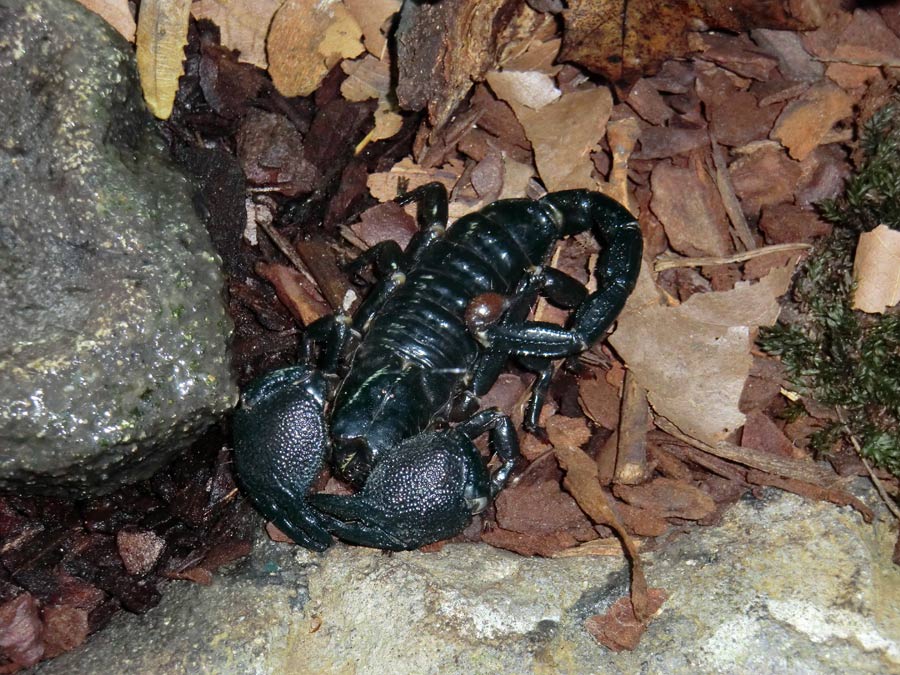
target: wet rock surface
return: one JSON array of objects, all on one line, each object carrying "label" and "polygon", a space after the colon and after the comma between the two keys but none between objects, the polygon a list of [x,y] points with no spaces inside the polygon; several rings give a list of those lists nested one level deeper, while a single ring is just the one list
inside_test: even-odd
[{"label": "wet rock surface", "polygon": [[132,48],[98,17],[69,0],[0,1],[0,283],[0,489],[46,491],[106,492],[122,482],[144,479],[234,403],[237,394],[229,374],[225,346],[230,327],[221,300],[221,274],[207,234],[192,205],[190,185],[170,163],[140,98]]},{"label": "wet rock surface", "polygon": [[895,533],[884,512],[873,526],[866,525],[855,512],[768,490],[762,500],[744,499],[725,516],[722,527],[697,529],[645,558],[650,586],[665,588],[670,596],[634,652],[613,653],[597,644],[583,628],[587,617],[604,611],[627,590],[627,567],[622,559],[601,557],[557,559],[526,558],[480,545],[447,545],[441,552],[389,554],[339,545],[322,555],[266,541],[230,574],[217,577],[209,589],[186,584],[177,592],[167,593],[159,607],[140,618],[120,615],[109,629],[91,639],[83,648],[38,668],[42,673],[168,672],[267,673],[632,673],[877,673],[900,672],[900,572],[890,561]]}]

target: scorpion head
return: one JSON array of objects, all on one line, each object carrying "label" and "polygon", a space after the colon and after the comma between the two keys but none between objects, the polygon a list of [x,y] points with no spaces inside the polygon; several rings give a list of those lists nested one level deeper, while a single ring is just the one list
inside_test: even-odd
[{"label": "scorpion head", "polygon": [[452,430],[423,433],[406,440],[374,466],[363,489],[354,496],[318,494],[312,498],[317,511],[325,520],[325,527],[343,540],[366,546],[396,550],[409,550],[456,535],[468,525],[473,514],[482,511],[490,500],[490,477],[476,448],[466,436]]}]

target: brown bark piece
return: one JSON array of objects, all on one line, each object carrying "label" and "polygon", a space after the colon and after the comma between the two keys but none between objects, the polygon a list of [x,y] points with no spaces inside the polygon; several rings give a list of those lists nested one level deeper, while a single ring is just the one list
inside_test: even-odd
[{"label": "brown bark piece", "polygon": [[650,206],[665,228],[672,248],[685,255],[700,256],[707,255],[722,256],[732,251],[727,228],[727,216],[719,193],[714,182],[698,159],[694,158],[689,167],[681,168],[666,162],[659,163],[654,169],[651,176],[652,195]]},{"label": "brown bark piece", "polygon": [[799,164],[791,159],[777,146],[766,143],[747,155],[740,157],[729,165],[729,171],[736,194],[741,201],[744,212],[750,217],[756,216],[763,206],[777,204],[793,200],[793,191],[801,172]]},{"label": "brown bark piece", "polygon": [[661,95],[652,85],[648,79],[644,78],[637,81],[628,94],[626,101],[640,116],[652,125],[662,126],[671,118],[674,112],[666,103]]},{"label": "brown bark piece", "polygon": [[832,226],[817,215],[814,211],[786,203],[766,207],[762,209],[759,227],[765,234],[768,242],[774,244],[805,242],[809,243],[818,238],[828,235],[832,230]]},{"label": "brown bark piece", "polygon": [[828,82],[822,82],[811,87],[798,99],[787,105],[779,117],[772,132],[771,137],[780,141],[795,159],[802,160],[819,145],[827,141],[828,136],[836,123],[852,115],[853,100],[842,88]]},{"label": "brown bark piece", "polygon": [[654,126],[643,129],[640,135],[640,149],[633,155],[635,159],[648,160],[673,157],[707,147],[709,143],[709,135],[706,129],[700,128],[658,127]]},{"label": "brown bark piece", "polygon": [[799,34],[794,32],[760,29],[751,31],[752,39],[763,49],[774,56],[778,62],[778,68],[782,76],[787,80],[803,82],[814,82],[820,80],[826,68],[821,62],[814,60],[810,54],[804,47]]},{"label": "brown bark piece", "polygon": [[[634,650],[638,645],[640,639],[647,627],[648,619],[638,620],[631,599],[625,596],[616,601],[606,614],[592,616],[585,621],[585,629],[601,644],[615,652],[626,650]],[[652,588],[648,590],[646,611],[650,618],[657,614],[669,595],[662,589]]]},{"label": "brown bark piece", "polygon": [[713,107],[710,111],[711,132],[717,141],[728,146],[741,146],[754,140],[766,138],[781,110],[781,104],[774,104],[766,106],[759,106],[756,97],[748,91],[738,91],[721,103]]},{"label": "brown bark piece", "polygon": [[646,390],[640,385],[631,371],[626,371],[623,393],[620,424],[618,430],[618,449],[614,481],[623,484],[634,484],[642,482],[648,474],[646,446],[647,429],[650,419],[650,413]]},{"label": "brown bark piece", "polygon": [[658,477],[648,482],[637,486],[617,485],[613,486],[613,493],[619,498],[633,506],[645,509],[664,517],[675,517],[691,520],[698,520],[710,514],[715,508],[715,504],[711,497],[702,490],[688,483],[663,477]]},{"label": "brown bark piece", "polygon": [[285,116],[266,112],[253,108],[248,112],[237,135],[237,152],[245,175],[251,184],[275,189],[286,196],[291,197],[310,193],[319,185],[321,178],[318,170],[305,156],[303,137]]},{"label": "brown bark piece", "polygon": [[624,502],[611,500],[612,507],[621,519],[628,531],[639,537],[656,537],[666,533],[669,529],[669,523],[657,513],[649,510],[633,506]]},{"label": "brown bark piece", "polygon": [[496,500],[497,522],[503,529],[524,534],[544,535],[556,532],[565,532],[578,541],[586,541],[597,537],[596,533],[591,523],[571,497],[562,491],[556,482],[545,480],[533,485],[517,485],[503,490]]},{"label": "brown bark piece", "polygon": [[824,200],[836,197],[843,191],[846,179],[850,176],[850,168],[845,151],[837,143],[818,147],[803,160],[800,165],[801,173],[795,192],[795,203],[799,206],[810,208]]},{"label": "brown bark piece", "polygon": [[396,32],[398,79],[397,95],[401,108],[409,110],[420,110],[427,107],[431,125],[438,129],[442,127],[458,104],[468,93],[474,81],[480,81],[486,72],[496,65],[500,49],[505,43],[503,34],[517,19],[524,5],[520,0],[447,0],[437,3],[404,3]]},{"label": "brown bark piece", "polygon": [[805,457],[805,453],[800,452],[767,415],[758,411],[747,414],[747,420],[742,433],[741,442],[742,446],[764,451],[781,456],[801,459]]},{"label": "brown bark piece", "polygon": [[294,269],[283,265],[272,263],[259,263],[256,268],[257,274],[272,283],[279,299],[299,323],[305,326],[324,316],[332,311],[328,304],[322,299],[314,285],[304,276]]},{"label": "brown bark piece", "polygon": [[614,430],[618,427],[619,413],[621,402],[618,388],[611,385],[603,378],[592,378],[584,377],[579,382],[579,404],[586,415],[594,422],[608,429]]},{"label": "brown bark piece", "polygon": [[[886,24],[882,16],[875,12],[858,9],[853,13],[852,20],[839,32],[830,57],[840,62],[829,63],[825,75],[845,89],[853,89],[881,76],[878,64],[896,62],[900,49],[900,38]],[[893,13],[897,13],[894,6]]]},{"label": "brown bark piece", "polygon": [[369,208],[360,215],[360,222],[351,226],[352,230],[362,241],[371,246],[382,241],[394,240],[404,249],[417,229],[415,220],[404,208],[394,201],[388,201]]},{"label": "brown bark piece", "polygon": [[514,552],[520,555],[550,557],[559,552],[579,544],[569,533],[558,532],[539,535],[518,533],[498,528],[493,528],[481,533],[481,540],[489,545]]},{"label": "brown bark piece", "polygon": [[746,35],[733,36],[714,33],[700,33],[689,36],[689,43],[693,49],[700,51],[703,58],[718,64],[724,68],[743,77],[759,80],[768,79],[770,72],[777,66],[777,60],[756,47]]}]

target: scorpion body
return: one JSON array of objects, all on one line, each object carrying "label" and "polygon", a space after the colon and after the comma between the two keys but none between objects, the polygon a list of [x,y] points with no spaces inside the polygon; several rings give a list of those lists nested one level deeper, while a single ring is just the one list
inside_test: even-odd
[{"label": "scorpion body", "polygon": [[[419,201],[419,230],[404,252],[395,242],[384,242],[366,252],[354,264],[356,270],[373,263],[381,279],[350,321],[343,316],[327,317],[308,328],[307,342],[324,344],[321,371],[336,374],[346,362],[330,407],[330,442],[326,431],[324,381],[319,371],[303,366],[271,373],[249,389],[235,418],[235,457],[239,480],[259,509],[299,543],[319,550],[331,544],[331,534],[355,543],[393,549],[413,548],[459,533],[504,485],[518,457],[517,437],[509,417],[494,409],[478,412],[451,428],[443,428],[450,419],[470,414],[473,402],[490,388],[511,355],[538,374],[525,422],[534,429],[550,382],[552,359],[570,356],[590,347],[613,322],[635,284],[642,253],[640,230],[628,210],[602,194],[579,189],[549,194],[538,200],[501,200],[462,218],[446,229],[447,197],[443,185],[428,184],[397,200],[403,203]],[[558,239],[590,228],[605,246],[597,264],[598,290],[589,295],[578,281],[546,266]],[[308,493],[328,454],[336,472],[362,489],[353,497]],[[574,311],[567,327],[525,320],[538,294]],[[472,440],[486,431],[500,464],[489,474]]]}]

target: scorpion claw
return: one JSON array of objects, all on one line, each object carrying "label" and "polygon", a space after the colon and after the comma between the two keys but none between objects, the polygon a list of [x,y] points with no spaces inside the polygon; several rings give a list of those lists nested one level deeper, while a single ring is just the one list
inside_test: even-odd
[{"label": "scorpion claw", "polygon": [[465,434],[452,430],[426,432],[406,440],[394,451],[375,464],[362,491],[352,496],[320,494],[312,496],[312,501],[326,528],[342,540],[361,545],[392,550],[409,550],[456,535],[468,525],[473,514],[483,509],[491,497],[491,481],[484,463],[475,447]]},{"label": "scorpion claw", "polygon": [[323,417],[325,382],[321,374],[307,367],[300,366],[275,371],[259,379],[248,387],[233,420],[234,442],[234,459],[238,481],[257,508],[281,530],[301,545],[316,550],[325,550],[333,540],[309,502],[309,493],[331,449]]}]

